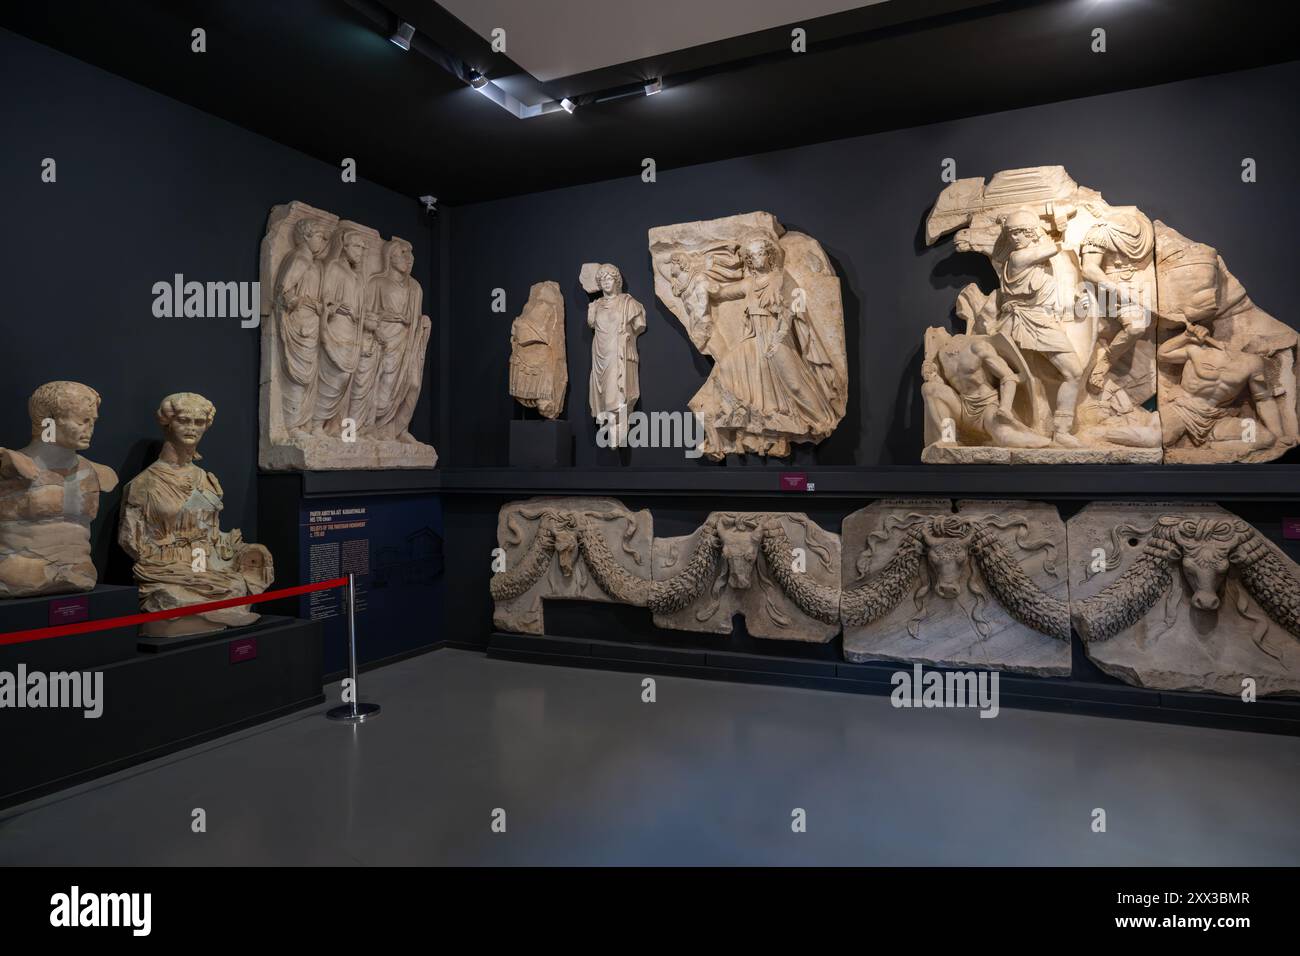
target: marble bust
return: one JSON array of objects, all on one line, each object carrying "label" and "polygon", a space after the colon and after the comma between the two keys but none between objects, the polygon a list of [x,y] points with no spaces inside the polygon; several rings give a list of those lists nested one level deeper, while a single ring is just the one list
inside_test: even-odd
[{"label": "marble bust", "polygon": [[[239,529],[224,532],[219,528],[224,493],[215,476],[197,465],[197,446],[215,417],[215,406],[201,395],[182,391],[165,397],[156,412],[166,439],[158,459],[126,485],[118,541],[135,562],[133,570],[143,612],[152,612],[261,593],[273,582],[273,559],[265,547],[245,542]],[[140,630],[146,636],[175,636],[217,631],[254,622],[260,617],[246,606],[220,609],[186,617],[145,623]]]},{"label": "marble bust", "polygon": [[111,468],[87,460],[79,454],[90,446],[101,398],[93,388],[72,381],[53,381],[38,387],[28,401],[32,441],[20,450],[0,449],[0,599],[92,590],[98,580],[91,554],[90,526],[98,512],[100,494],[112,492],[119,480]]}]

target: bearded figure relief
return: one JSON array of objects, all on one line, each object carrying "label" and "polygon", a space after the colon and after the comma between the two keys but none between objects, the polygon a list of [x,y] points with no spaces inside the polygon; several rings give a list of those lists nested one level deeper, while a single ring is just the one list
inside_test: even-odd
[{"label": "bearded figure relief", "polygon": [[1098,503],[1087,506],[1069,522],[1072,618],[1089,658],[1107,673],[1138,686],[1167,690],[1210,691],[1239,697],[1248,689],[1259,695],[1300,692],[1300,568],[1248,523],[1215,505],[1160,503]]},{"label": "bearded figure relief", "polygon": [[1156,392],[1154,232],[1153,224],[1137,207],[1109,205],[1097,191],[1077,184],[1060,165],[1001,171],[986,182],[983,178],[960,179],[944,189],[926,220],[927,246],[955,231],[955,250],[985,254],[997,275],[997,288],[988,294],[973,282],[960,291],[954,309],[963,326],[954,336],[937,327],[927,333],[922,392],[927,414],[925,462],[1063,463],[1068,462],[1160,462],[1162,453],[1159,417],[1143,407]]},{"label": "bearded figure relief", "polygon": [[652,228],[648,234],[657,296],[681,322],[692,344],[715,363],[704,385],[688,404],[703,432],[702,453],[714,459],[745,453],[782,457],[790,455],[792,443],[817,443],[829,436],[845,414],[848,380],[840,283],[819,242],[801,233],[789,232],[769,213],[750,213],[721,219]]},{"label": "bearded figure relief", "polygon": [[927,334],[922,375],[926,420],[924,461],[944,463],[1213,462],[1274,460],[1300,441],[1296,332],[1255,305],[1214,248],[1191,240],[1132,206],[1112,206],[1095,190],[1077,184],[1060,165],[1000,171],[989,179],[961,179],[944,188],[925,222],[927,246],[954,232],[955,251],[984,253],[996,274],[997,288],[987,293],[974,282],[962,289],[954,306],[960,329],[931,328]]},{"label": "bearded figure relief", "polygon": [[1048,676],[1070,675],[1068,586],[1062,562],[1066,552],[1066,530],[1053,506],[1038,502],[958,502],[956,508],[946,499],[880,501],[847,517],[843,526],[845,554],[841,601],[845,658],[857,662],[873,660],[915,661],[942,666],[976,666]]}]

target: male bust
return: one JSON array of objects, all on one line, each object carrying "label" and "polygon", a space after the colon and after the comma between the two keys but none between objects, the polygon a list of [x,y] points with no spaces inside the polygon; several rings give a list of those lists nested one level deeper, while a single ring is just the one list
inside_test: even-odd
[{"label": "male bust", "polygon": [[28,402],[33,441],[19,451],[0,448],[0,598],[85,591],[95,588],[97,576],[91,555],[90,524],[97,515],[100,494],[111,492],[119,481],[113,469],[86,460],[77,453],[89,447],[100,404],[100,395],[88,386],[68,381],[54,381],[38,387]]}]

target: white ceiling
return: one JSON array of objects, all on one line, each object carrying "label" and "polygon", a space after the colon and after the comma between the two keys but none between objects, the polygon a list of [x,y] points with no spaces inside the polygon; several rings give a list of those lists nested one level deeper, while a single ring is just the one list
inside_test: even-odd
[{"label": "white ceiling", "polygon": [[886,0],[667,0],[437,0],[443,7],[487,40],[497,26],[506,30],[507,56],[542,82],[780,26],[878,3]]}]

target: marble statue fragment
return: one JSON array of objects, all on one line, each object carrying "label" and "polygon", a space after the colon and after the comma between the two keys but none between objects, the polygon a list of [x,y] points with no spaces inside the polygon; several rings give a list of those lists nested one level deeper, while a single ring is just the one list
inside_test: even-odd
[{"label": "marble statue fragment", "polygon": [[840,281],[818,241],[800,232],[788,232],[770,213],[756,212],[718,219],[656,227],[648,231],[656,295],[681,322],[694,348],[715,361],[704,385],[688,404],[703,431],[702,453],[717,461],[729,454],[790,455],[793,443],[818,443],[830,435],[845,414],[848,385]]},{"label": "marble statue fragment", "polygon": [[1157,357],[1159,369],[1159,403],[1166,463],[1260,462],[1276,458],[1297,445],[1297,332],[1256,306],[1214,248],[1188,239],[1158,220],[1155,224],[1160,346]]},{"label": "marble statue fragment", "polygon": [[1248,689],[1258,695],[1300,693],[1300,568],[1254,527],[1217,505],[1179,502],[1108,502],[1090,504],[1068,521],[1070,591],[1073,622],[1089,658],[1105,672],[1135,686],[1174,691],[1205,691],[1241,697]]},{"label": "marble statue fragment", "polygon": [[1156,394],[1154,225],[1137,207],[1109,205],[1097,191],[1077,185],[1061,166],[1000,171],[987,182],[980,178],[958,180],[943,190],[926,221],[927,245],[956,230],[955,250],[985,254],[997,275],[998,289],[987,295],[973,282],[960,291],[954,310],[964,326],[956,334],[934,327],[926,335],[922,392],[926,412],[924,461],[950,463],[1157,463],[1162,459],[1160,419],[1144,405]]},{"label": "marble statue fragment", "polygon": [[972,283],[959,293],[954,311],[965,325],[957,334],[934,327],[926,335],[922,393],[926,413],[924,461],[1028,463],[1131,462],[1205,463],[1271,461],[1296,446],[1298,440],[1297,333],[1255,305],[1214,248],[1191,240],[1132,206],[1111,206],[1095,190],[1077,185],[1060,165],[1003,171],[989,179],[961,179],[944,189],[926,220],[927,245],[956,230],[955,249],[986,254],[997,273],[998,289],[988,296]]},{"label": "marble statue fragment", "polygon": [[[220,525],[224,494],[216,476],[194,463],[200,458],[196,448],[215,418],[215,406],[200,394],[184,392],[164,397],[156,414],[165,438],[159,458],[125,486],[118,542],[133,560],[133,576],[139,591],[142,612],[171,610],[195,604],[264,593],[274,579],[273,559],[266,547],[244,541],[240,530],[222,531]],[[206,633],[253,623],[261,616],[244,606],[212,610],[189,616],[146,622],[140,628],[145,636],[177,636]]]},{"label": "marble statue fragment", "polygon": [[31,442],[20,449],[0,449],[0,599],[93,590],[98,576],[92,559],[90,527],[98,512],[100,495],[113,491],[119,481],[113,470],[79,455],[90,446],[101,398],[93,388],[72,381],[53,381],[38,387],[27,402],[31,426]]},{"label": "marble statue fragment", "polygon": [[434,467],[436,450],[414,438],[408,429],[421,389],[431,322],[423,312],[423,289],[412,273],[414,255],[411,243],[396,237],[383,241],[376,230],[298,202],[273,207],[261,248],[262,339],[259,463],[265,469],[325,470]]},{"label": "marble statue fragment", "polygon": [[577,599],[645,606],[649,600],[652,521],[649,511],[632,512],[615,500],[603,498],[538,498],[505,504],[499,512],[494,574],[490,584],[496,626],[512,632],[544,634],[544,601]]},{"label": "marble statue fragment", "polygon": [[537,409],[544,418],[555,420],[563,411],[568,382],[564,308],[563,296],[557,282],[549,280],[533,284],[521,314],[512,322],[509,392],[524,407]]},{"label": "marble statue fragment", "polygon": [[1037,501],[958,501],[928,498],[879,501],[846,517],[842,529],[844,551],[841,600],[845,659],[852,661],[907,661],[954,668],[977,667],[1047,676],[1068,676],[1071,671],[1069,600],[1066,570],[1066,529],[1054,506]]},{"label": "marble statue fragment", "polygon": [[612,264],[587,263],[580,270],[580,281],[585,291],[596,296],[588,306],[587,325],[592,331],[592,361],[589,386],[589,405],[592,416],[603,430],[609,447],[621,447],[626,444],[629,427],[629,413],[634,410],[640,394],[639,358],[637,340],[646,328],[645,307],[625,291],[622,272]]},{"label": "marble statue fragment", "polygon": [[654,543],[653,588],[650,604],[656,626],[670,629],[730,634],[736,613],[744,616],[746,630],[754,637],[816,643],[828,643],[839,631],[840,538],[799,513],[751,512],[715,512],[693,533],[681,537],[657,538]]}]

